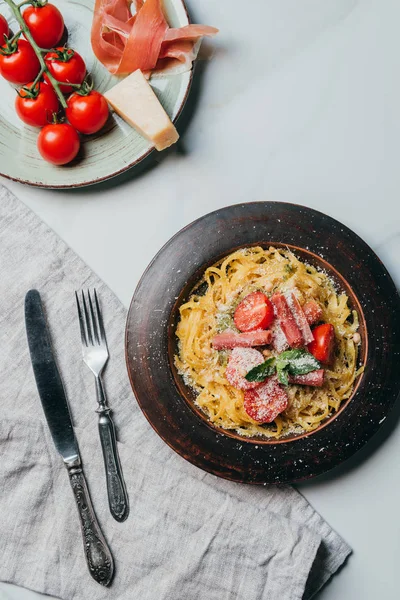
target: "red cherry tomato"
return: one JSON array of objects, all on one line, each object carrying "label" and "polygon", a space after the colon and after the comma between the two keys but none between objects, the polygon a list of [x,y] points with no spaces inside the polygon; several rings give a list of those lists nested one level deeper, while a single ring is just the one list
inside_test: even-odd
[{"label": "red cherry tomato", "polygon": [[[86,66],[81,56],[75,50],[58,47],[55,52],[50,52],[45,55],[45,62],[50,72],[57,81],[64,83],[81,84],[85,78],[86,72]],[[73,92],[73,87],[66,85],[61,85],[60,88],[63,93],[66,94]],[[44,78],[48,81],[47,75],[45,73]]]},{"label": "red cherry tomato", "polygon": [[[35,79],[40,70],[40,66],[39,61],[34,51],[29,43],[24,40],[19,40],[16,43],[16,50],[11,54],[0,54],[0,74],[6,79],[12,83],[19,84],[25,84]],[[6,50],[6,46],[4,44],[1,49]]]},{"label": "red cherry tomato", "polygon": [[313,354],[316,359],[322,363],[328,364],[332,362],[335,339],[335,333],[333,325],[329,324],[323,324],[314,328],[312,332],[314,336],[314,340],[308,345],[308,350]]},{"label": "red cherry tomato", "polygon": [[78,153],[80,146],[80,142],[78,134],[72,126],[66,123],[57,123],[46,125],[39,134],[37,143],[38,149],[42,157],[47,161],[56,165],[63,165],[72,161]]},{"label": "red cherry tomato", "polygon": [[259,423],[270,423],[274,421],[278,415],[286,409],[288,405],[288,396],[284,388],[278,382],[276,376],[269,378],[255,389],[245,391],[244,398],[244,409],[249,416],[255,421]]},{"label": "red cherry tomato", "polygon": [[42,6],[28,6],[24,11],[22,16],[31,33],[34,40],[41,48],[53,48],[59,43],[64,31],[64,20],[58,8],[49,3]]},{"label": "red cherry tomato", "polygon": [[4,16],[0,15],[0,43],[3,44],[4,42],[4,36],[5,34],[8,38],[9,33],[9,29],[7,21]]},{"label": "red cherry tomato", "polygon": [[97,132],[103,127],[107,120],[109,115],[109,110],[107,102],[102,94],[96,91],[92,91],[87,95],[83,96],[79,94],[75,93],[70,96],[67,102],[68,106],[66,113],[67,118],[72,125],[80,132],[84,134],[93,134]]},{"label": "red cherry tomato", "polygon": [[274,312],[272,304],[266,295],[261,292],[253,292],[244,298],[237,307],[234,316],[234,321],[236,326],[240,331],[245,332],[253,331],[259,329],[265,329],[274,321]]},{"label": "red cherry tomato", "polygon": [[[47,83],[41,82],[33,88],[31,95],[26,89],[21,88],[15,100],[15,109],[19,117],[23,122],[32,127],[43,127],[49,123],[54,113],[57,113],[60,107],[55,91]],[[32,84],[32,82],[25,87],[32,90]]]}]

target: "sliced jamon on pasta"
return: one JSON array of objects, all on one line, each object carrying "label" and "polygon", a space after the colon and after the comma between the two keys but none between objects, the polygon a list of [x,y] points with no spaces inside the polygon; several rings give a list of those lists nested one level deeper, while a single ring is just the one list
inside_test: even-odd
[{"label": "sliced jamon on pasta", "polygon": [[312,325],[316,323],[322,319],[322,310],[318,303],[313,300],[309,300],[304,304],[302,308],[307,320],[308,324]]},{"label": "sliced jamon on pasta", "polygon": [[284,293],[291,312],[302,335],[303,340],[303,344],[307,345],[313,341],[314,337],[311,330],[305,314],[298,300],[296,295],[295,290]]},{"label": "sliced jamon on pasta", "polygon": [[288,345],[287,339],[280,325],[277,319],[271,329],[272,333],[272,341],[271,343],[274,349],[279,353],[283,352],[289,348],[289,343]]},{"label": "sliced jamon on pasta", "polygon": [[245,376],[250,370],[264,362],[264,357],[258,350],[251,348],[235,348],[231,353],[225,373],[225,377],[232,386],[238,389],[245,390],[253,389],[261,384],[257,382],[251,382],[245,379]]},{"label": "sliced jamon on pasta", "polygon": [[215,350],[230,349],[239,347],[246,348],[267,345],[271,342],[272,334],[270,330],[261,330],[244,333],[237,333],[231,330],[227,330],[219,334],[215,335],[212,341],[212,345]]},{"label": "sliced jamon on pasta", "polygon": [[301,385],[306,385],[314,387],[322,387],[324,380],[324,369],[319,369],[314,371],[313,371],[303,375],[289,376],[289,383]]},{"label": "sliced jamon on pasta", "polygon": [[290,309],[290,307],[285,296],[281,293],[275,293],[271,299],[277,317],[281,328],[284,333],[290,347],[296,348],[301,347],[304,343],[302,334]]}]

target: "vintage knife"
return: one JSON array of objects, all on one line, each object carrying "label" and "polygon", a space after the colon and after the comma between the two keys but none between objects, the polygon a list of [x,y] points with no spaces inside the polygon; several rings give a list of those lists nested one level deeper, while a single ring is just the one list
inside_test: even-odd
[{"label": "vintage knife", "polygon": [[91,502],[81,462],[78,445],[74,432],[66,396],[60,375],[54,357],[47,325],[39,292],[31,289],[25,296],[25,320],[30,354],[38,391],[45,415],[56,449],[62,457],[68,472],[72,489],[74,493],[80,519],[86,560],[91,575],[100,585],[108,586],[112,580],[114,568],[113,558],[102,533]]}]

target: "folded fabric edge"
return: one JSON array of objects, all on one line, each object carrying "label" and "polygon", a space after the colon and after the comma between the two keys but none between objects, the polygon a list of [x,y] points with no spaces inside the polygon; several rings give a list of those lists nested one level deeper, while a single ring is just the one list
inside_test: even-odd
[{"label": "folded fabric edge", "polygon": [[[301,600],[305,598],[305,591],[307,588],[307,583],[320,548],[323,542],[321,536],[313,531],[305,528],[301,541],[301,567],[297,571],[297,579],[294,578],[291,588],[290,600]],[[281,588],[285,589],[286,585]]]},{"label": "folded fabric edge", "polygon": [[352,550],[345,541],[341,539],[333,530],[331,534],[341,541],[339,547],[335,543],[335,554],[329,550],[326,540],[322,540],[310,572],[305,589],[303,600],[309,600],[314,597],[344,565],[347,560],[352,553]]},{"label": "folded fabric edge", "polygon": [[318,551],[307,582],[306,589],[303,600],[308,600],[314,597],[321,589],[344,564],[349,556],[352,554],[352,549],[347,543],[321,516],[313,507],[298,489],[297,490],[305,503],[304,507],[307,519],[305,525],[314,531],[315,529],[321,536],[322,542]]}]

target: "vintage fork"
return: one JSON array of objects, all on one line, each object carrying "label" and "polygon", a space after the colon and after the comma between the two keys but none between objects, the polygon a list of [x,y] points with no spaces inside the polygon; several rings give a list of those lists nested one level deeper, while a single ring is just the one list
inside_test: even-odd
[{"label": "vintage fork", "polygon": [[93,373],[95,377],[96,390],[99,419],[98,425],[104,460],[106,475],[109,505],[112,516],[119,522],[125,521],[129,513],[128,499],[117,448],[115,429],[110,413],[102,380],[102,373],[109,357],[103,321],[96,290],[91,294],[88,289],[86,299],[83,289],[80,295],[75,291],[81,335],[83,360]]}]

